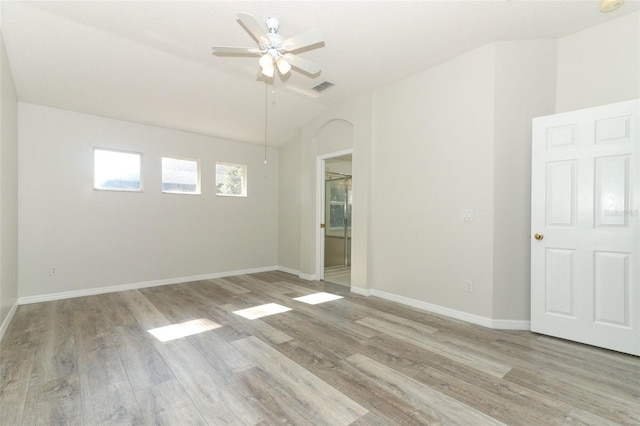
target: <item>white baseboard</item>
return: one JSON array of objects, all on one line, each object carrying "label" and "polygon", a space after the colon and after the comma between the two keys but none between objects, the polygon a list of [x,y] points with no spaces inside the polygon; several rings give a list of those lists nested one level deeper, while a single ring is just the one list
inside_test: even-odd
[{"label": "white baseboard", "polygon": [[522,330],[530,330],[530,321],[522,320],[501,320],[489,318],[468,313],[410,298],[374,289],[367,289],[352,287],[351,291],[357,294],[368,296],[375,296],[416,308],[429,312],[438,314],[463,321],[493,329]]},{"label": "white baseboard", "polygon": [[300,275],[300,271],[295,269],[283,266],[277,266],[276,269],[278,271],[284,272],[293,275],[298,276]]},{"label": "white baseboard", "polygon": [[14,315],[19,304],[17,300],[16,301],[13,305],[9,311],[9,312],[3,321],[0,327],[0,342],[1,342],[7,329],[8,329],[10,323]]},{"label": "white baseboard", "polygon": [[493,319],[492,322],[492,327],[490,327],[494,329],[509,330],[522,330],[531,331],[531,322],[528,320],[507,320]]},{"label": "white baseboard", "polygon": [[316,276],[312,274],[308,274],[300,273],[298,274],[299,278],[309,281],[314,281],[316,280]]},{"label": "white baseboard", "polygon": [[316,276],[311,274],[306,274],[302,273],[298,270],[296,270],[292,268],[282,266],[278,266],[277,265],[276,270],[294,275],[298,277],[307,281],[314,281],[316,280]]},{"label": "white baseboard", "polygon": [[48,301],[66,299],[122,291],[133,290],[143,288],[182,283],[211,279],[221,278],[233,276],[273,271],[278,269],[274,266],[269,266],[242,270],[219,272],[201,275],[181,277],[118,285],[79,290],[41,295],[22,297],[18,299],[18,304],[20,305],[44,302]]},{"label": "white baseboard", "polygon": [[[18,306],[20,305],[72,298],[158,286],[234,276],[248,274],[272,271],[276,270],[296,275],[302,279],[312,281],[316,279],[315,275],[301,273],[288,267],[278,266],[271,266],[241,270],[221,272],[192,276],[142,282],[64,292],[33,296],[21,297],[14,305],[0,327],[0,341]],[[365,296],[375,296],[437,314],[494,329],[517,330],[530,330],[530,321],[522,320],[503,320],[484,317],[432,304],[422,301],[374,289],[361,288],[352,286],[351,292]]]},{"label": "white baseboard", "polygon": [[372,290],[370,289],[352,286],[351,285],[350,290],[352,293],[364,296],[371,296],[372,294]]}]

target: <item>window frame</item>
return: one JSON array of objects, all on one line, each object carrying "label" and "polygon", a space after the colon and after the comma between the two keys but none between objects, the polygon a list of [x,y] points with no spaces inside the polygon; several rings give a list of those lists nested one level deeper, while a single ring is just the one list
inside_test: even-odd
[{"label": "window frame", "polygon": [[[215,195],[223,197],[246,198],[248,197],[248,165],[221,161],[215,161],[215,175],[214,179]],[[242,194],[232,194],[218,193],[218,172],[217,174],[218,165],[222,165],[229,166],[239,167],[243,170],[242,189]]]},{"label": "window frame", "polygon": [[[93,190],[98,191],[124,192],[135,193],[140,193],[144,192],[143,167],[143,152],[122,149],[101,147],[99,146],[93,146],[93,159],[92,163],[93,173]],[[96,180],[96,151],[102,151],[115,153],[139,155],[139,189],[115,188],[98,187]]]},{"label": "window frame", "polygon": [[[160,159],[160,179],[161,183],[160,187],[163,194],[169,194],[192,195],[202,195],[201,174],[202,172],[201,167],[201,163],[200,159],[190,158],[185,157],[167,156],[161,156]],[[191,161],[196,163],[197,178],[196,179],[196,192],[188,192],[169,190],[164,190],[163,187],[164,183],[163,178],[163,170],[164,172],[162,160],[166,158],[167,159],[185,161]]]}]

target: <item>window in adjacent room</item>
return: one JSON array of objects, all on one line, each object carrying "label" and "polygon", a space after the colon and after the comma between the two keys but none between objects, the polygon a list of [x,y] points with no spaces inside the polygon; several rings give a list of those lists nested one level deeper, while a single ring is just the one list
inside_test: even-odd
[{"label": "window in adjacent room", "polygon": [[130,191],[142,192],[141,167],[141,153],[111,150],[98,148],[94,148],[94,189],[101,190]]},{"label": "window in adjacent room", "polygon": [[247,166],[227,163],[220,163],[216,162],[216,195],[226,196],[247,197]]},{"label": "window in adjacent room", "polygon": [[199,160],[182,159],[162,157],[162,192],[169,193],[194,194],[200,194],[200,181]]}]

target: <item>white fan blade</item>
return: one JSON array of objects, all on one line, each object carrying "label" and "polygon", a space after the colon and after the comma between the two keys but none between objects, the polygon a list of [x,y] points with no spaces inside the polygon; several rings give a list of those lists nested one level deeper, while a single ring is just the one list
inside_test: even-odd
[{"label": "white fan blade", "polygon": [[319,65],[311,61],[304,59],[299,56],[289,53],[282,56],[290,63],[290,65],[296,68],[309,74],[315,74],[319,73],[321,69]]},{"label": "white fan blade", "polygon": [[269,45],[269,39],[264,30],[256,21],[253,16],[244,13],[240,13],[236,15],[240,21],[255,39],[259,43],[263,45]]},{"label": "white fan blade", "polygon": [[260,54],[260,49],[256,47],[231,47],[220,46],[216,47],[212,47],[214,55],[221,54],[248,54],[255,55]]},{"label": "white fan blade", "polygon": [[320,43],[324,41],[323,35],[321,31],[317,29],[313,29],[289,38],[283,41],[281,45],[284,50],[289,51],[293,51],[309,46]]}]

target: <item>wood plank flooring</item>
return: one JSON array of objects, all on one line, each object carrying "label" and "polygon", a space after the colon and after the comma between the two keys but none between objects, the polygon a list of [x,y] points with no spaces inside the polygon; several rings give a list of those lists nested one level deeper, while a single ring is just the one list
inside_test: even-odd
[{"label": "wood plank flooring", "polygon": [[[308,282],[278,271],[20,306],[0,346],[0,425],[251,425],[285,424],[308,425],[376,425],[449,424],[472,425],[640,425],[640,358],[526,332],[490,330],[372,297],[353,296],[346,287],[325,282]],[[146,330],[204,318],[220,326],[211,330],[162,343]],[[292,310],[250,321],[232,312],[270,303],[287,306]],[[292,299],[322,291],[344,297],[312,306]]]}]

